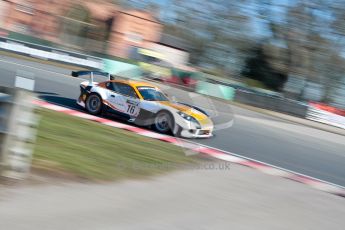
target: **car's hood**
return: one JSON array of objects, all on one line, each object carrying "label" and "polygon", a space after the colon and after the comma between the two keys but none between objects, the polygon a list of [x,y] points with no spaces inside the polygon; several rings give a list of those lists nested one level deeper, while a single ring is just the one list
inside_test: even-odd
[{"label": "car's hood", "polygon": [[171,107],[184,113],[194,118],[202,124],[207,124],[211,122],[211,121],[208,116],[201,112],[189,106],[181,104],[168,101],[161,101],[160,104]]}]

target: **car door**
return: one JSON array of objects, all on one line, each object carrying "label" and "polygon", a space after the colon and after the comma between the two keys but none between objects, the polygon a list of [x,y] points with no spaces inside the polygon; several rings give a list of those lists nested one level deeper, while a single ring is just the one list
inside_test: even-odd
[{"label": "car door", "polygon": [[121,113],[126,116],[128,116],[131,118],[137,117],[140,111],[140,106],[139,108],[140,100],[137,95],[133,88],[129,85],[125,83],[119,82],[108,82],[106,86],[108,90],[107,95],[107,100],[111,105],[112,108],[117,112]]}]

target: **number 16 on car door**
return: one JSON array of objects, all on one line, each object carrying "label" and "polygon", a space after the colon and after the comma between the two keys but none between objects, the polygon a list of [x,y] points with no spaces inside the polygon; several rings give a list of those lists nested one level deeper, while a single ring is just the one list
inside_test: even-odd
[{"label": "number 16 on car door", "polygon": [[133,99],[127,99],[126,102],[127,107],[126,112],[129,115],[133,117],[137,117],[140,111],[139,104],[139,100]]}]

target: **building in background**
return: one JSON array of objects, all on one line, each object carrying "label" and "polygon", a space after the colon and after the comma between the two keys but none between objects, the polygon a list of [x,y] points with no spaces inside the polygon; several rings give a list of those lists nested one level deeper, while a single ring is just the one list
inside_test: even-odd
[{"label": "building in background", "polygon": [[110,38],[109,39],[109,48],[108,50],[110,54],[115,54],[121,57],[127,57],[130,53],[131,47],[135,47],[148,48],[159,41],[161,36],[161,32],[164,26],[153,16],[149,13],[144,11],[134,10],[130,10],[128,11],[118,11],[115,15]]},{"label": "building in background", "polygon": [[162,34],[161,38],[160,38],[159,42],[152,44],[151,49],[162,54],[164,57],[165,62],[173,63],[175,67],[176,66],[180,66],[182,67],[188,65],[189,59],[189,51],[191,47],[189,43],[186,41],[180,38],[170,35],[166,34]]},{"label": "building in background", "polygon": [[163,25],[151,14],[145,11],[135,10],[128,10],[122,9],[108,1],[100,1],[62,0],[8,0],[1,3],[0,8],[0,15],[3,19],[2,28],[11,31],[24,34],[53,42],[69,48],[98,53],[105,53],[116,56],[124,57],[128,57],[130,49],[133,46],[146,48],[159,41]]},{"label": "building in background", "polygon": [[60,23],[64,14],[68,9],[70,5],[71,0],[52,0],[48,1],[44,0],[9,0],[4,3],[6,5],[7,11],[4,17],[2,28],[12,31],[29,35],[33,35],[42,39],[46,39],[55,42],[59,41],[57,32],[59,31]]},{"label": "building in background", "polygon": [[3,27],[4,26],[4,22],[8,14],[7,11],[8,13],[9,8],[9,4],[5,1],[0,1],[0,27]]}]

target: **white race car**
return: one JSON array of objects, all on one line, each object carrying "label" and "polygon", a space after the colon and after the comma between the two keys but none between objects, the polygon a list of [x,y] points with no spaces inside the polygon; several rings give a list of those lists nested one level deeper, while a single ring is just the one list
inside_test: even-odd
[{"label": "white race car", "polygon": [[[204,138],[211,137],[214,126],[206,112],[199,108],[182,103],[170,101],[164,93],[154,85],[144,82],[129,80],[116,80],[108,73],[93,71],[73,71],[72,76],[76,77],[84,75],[90,75],[90,81],[85,81],[80,84],[80,95],[76,102],[91,114],[95,115],[103,113],[110,113],[135,124],[141,126],[149,126],[161,133],[172,133],[173,135],[188,138]],[[108,80],[103,82],[93,82],[94,75],[108,76]]]}]

